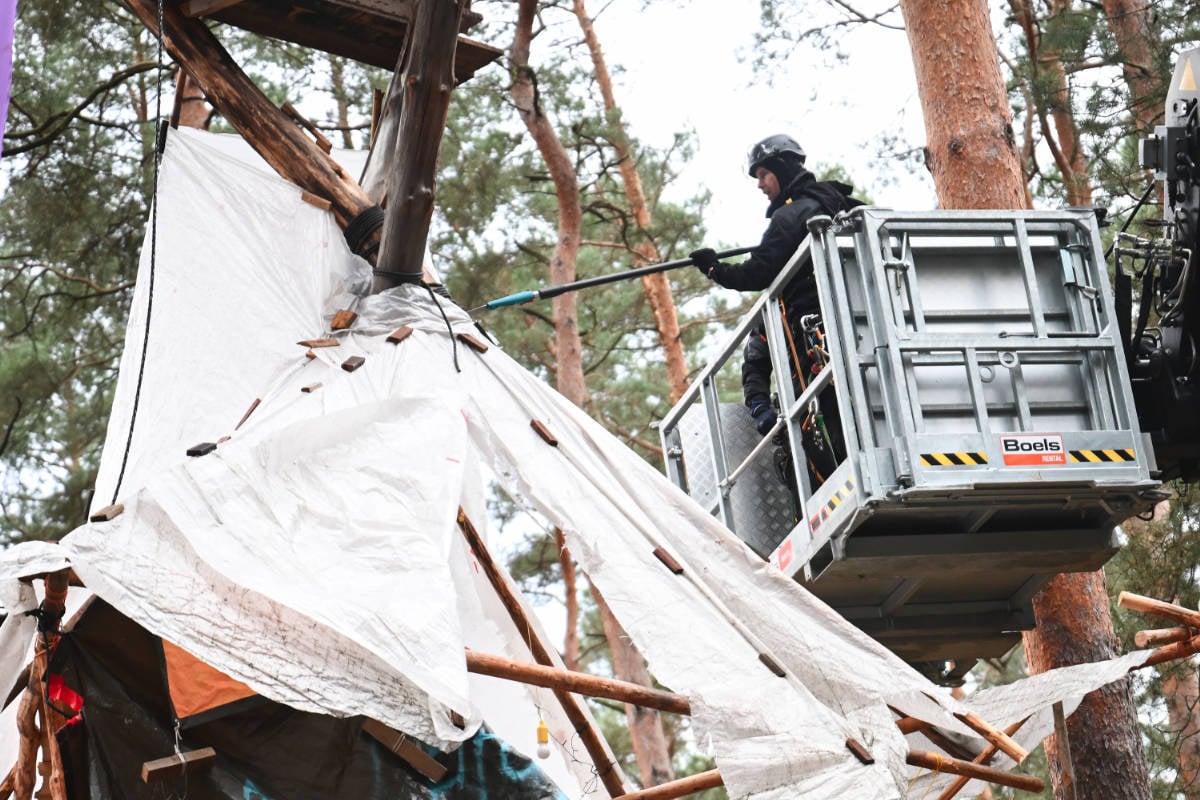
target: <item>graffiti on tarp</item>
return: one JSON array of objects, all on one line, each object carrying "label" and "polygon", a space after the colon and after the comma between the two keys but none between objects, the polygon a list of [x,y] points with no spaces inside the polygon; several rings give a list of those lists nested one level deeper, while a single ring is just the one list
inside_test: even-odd
[{"label": "graffiti on tarp", "polygon": [[553,784],[532,760],[515,749],[484,727],[474,737],[463,744],[455,753],[456,763],[442,780],[430,787],[436,800],[456,800],[468,796],[476,800],[567,800],[566,795]]}]

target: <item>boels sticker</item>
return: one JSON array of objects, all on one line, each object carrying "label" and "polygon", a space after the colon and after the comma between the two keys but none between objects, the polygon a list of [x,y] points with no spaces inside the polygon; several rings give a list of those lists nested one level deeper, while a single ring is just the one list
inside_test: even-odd
[{"label": "boels sticker", "polygon": [[1062,437],[1056,434],[1011,434],[999,436],[1000,448],[1005,466],[1040,467],[1067,464],[1067,456]]}]

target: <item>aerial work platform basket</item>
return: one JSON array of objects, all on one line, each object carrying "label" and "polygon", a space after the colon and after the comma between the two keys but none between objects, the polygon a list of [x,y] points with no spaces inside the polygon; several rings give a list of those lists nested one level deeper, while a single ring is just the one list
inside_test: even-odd
[{"label": "aerial work platform basket", "polygon": [[[818,218],[805,244],[660,426],[669,475],[758,552],[907,660],[951,681],[979,658],[1001,655],[1033,624],[1031,597],[1056,573],[1099,569],[1119,547],[1114,526],[1161,499],[1151,449],[1138,428],[1095,215],[1091,211],[1031,212],[903,212],[862,207],[836,220]],[[765,326],[781,423],[760,438],[727,377],[746,339],[760,320]],[[807,340],[829,363],[805,384],[793,380],[787,351],[796,349],[796,332],[785,330],[779,298],[792,275],[812,268],[821,294],[823,333]],[[828,476],[809,469],[802,445],[804,427],[829,416],[836,403],[846,456]],[[794,476],[786,482],[776,475],[775,462],[791,459]]]}]

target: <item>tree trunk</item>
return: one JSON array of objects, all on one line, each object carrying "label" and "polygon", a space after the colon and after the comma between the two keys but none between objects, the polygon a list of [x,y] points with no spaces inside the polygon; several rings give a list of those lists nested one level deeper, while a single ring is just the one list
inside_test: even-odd
[{"label": "tree trunk", "polygon": [[[1049,93],[1030,91],[1027,96],[1033,101],[1026,113],[1031,117],[1036,116],[1045,142],[1051,151],[1062,178],[1069,206],[1090,206],[1092,202],[1092,189],[1088,173],[1089,163],[1080,145],[1071,101],[1070,90],[1060,51],[1043,46],[1040,23],[1033,8],[1028,0],[1011,0],[1010,6],[1024,33],[1030,72],[1030,83],[1036,86],[1049,87]],[[1051,19],[1058,20],[1069,14],[1069,2],[1053,0],[1049,13]]]},{"label": "tree trunk", "polygon": [[[627,131],[619,113],[610,76],[600,43],[582,0],[574,0],[574,11],[579,23],[593,63],[595,76],[602,95],[607,121],[612,133],[612,140],[628,203],[639,234],[643,237],[634,248],[636,267],[662,261],[662,257],[649,233],[651,217]],[[642,276],[643,290],[652,310],[664,354],[672,402],[677,401],[687,389],[688,376],[676,310],[666,273]]]},{"label": "tree trunk", "polygon": [[[1128,680],[1122,679],[1092,693],[1067,720],[1069,746],[1074,768],[1076,796],[1080,798],[1105,798],[1109,800],[1150,800],[1149,775]],[[1104,660],[1120,654],[1108,607],[1103,571],[1088,573],[1070,573],[1057,576],[1033,599],[1038,628],[1023,635],[1030,672],[1037,673],[1062,666]],[[1057,737],[1052,735],[1043,742],[1056,797],[1062,798],[1064,766],[1059,760]]]},{"label": "tree trunk", "polygon": [[1162,687],[1163,695],[1166,702],[1170,727],[1178,740],[1179,760],[1179,783],[1187,800],[1197,800],[1200,796],[1200,722],[1197,718],[1197,705],[1200,700],[1200,684],[1195,665],[1190,661],[1166,666]]},{"label": "tree trunk", "polygon": [[[941,205],[948,209],[977,208],[1010,209],[1024,207],[1025,192],[1011,127],[1011,117],[986,4],[980,0],[959,0],[949,3],[926,0],[901,0],[930,141],[926,153]],[[1068,722],[1080,797],[1149,798],[1149,777],[1128,685],[1123,681],[1089,695]],[[1040,672],[1051,667],[1109,657],[1117,651],[1101,572],[1090,574],[1057,576],[1034,600],[1038,628],[1024,635],[1030,671]],[[1045,747],[1057,795],[1061,798],[1060,767],[1054,742]]]},{"label": "tree trunk", "polygon": [[987,3],[982,0],[900,0],[912,51],[928,140],[925,150],[926,165],[933,177],[940,207],[948,209],[1003,209],[1024,208],[1025,191],[1012,128],[1012,116],[998,62],[996,46],[989,23]]},{"label": "tree trunk", "polygon": [[1103,0],[1102,6],[1120,50],[1123,74],[1130,93],[1130,110],[1136,120],[1138,132],[1143,135],[1150,135],[1156,122],[1160,120],[1164,106],[1165,88],[1171,76],[1169,71],[1160,71],[1153,53],[1161,46],[1152,29],[1151,16],[1154,12],[1154,4],[1141,0]]},{"label": "tree trunk", "polygon": [[337,112],[337,124],[341,129],[343,148],[351,150],[354,146],[353,138],[349,129],[349,107],[350,103],[345,84],[344,71],[344,62],[340,57],[330,54],[328,60],[330,71],[330,79],[331,93],[335,100]]},{"label": "tree trunk", "polygon": [[[511,56],[513,73],[512,96],[522,119],[542,154],[554,184],[559,208],[558,238],[551,264],[551,284],[573,281],[583,219],[577,179],[571,161],[541,107],[535,73],[529,66],[529,53],[537,0],[520,0],[518,20]],[[586,403],[586,390],[582,364],[582,350],[578,332],[575,294],[567,293],[554,298],[554,314],[557,387],[560,393],[580,407]],[[644,786],[651,786],[674,778],[659,713],[627,706],[631,738]],[[652,685],[644,661],[625,635],[597,592],[592,590],[600,608],[617,678],[648,686]],[[569,562],[569,555],[564,552],[559,558]]]},{"label": "tree trunk", "polygon": [[[519,114],[543,158],[554,184],[559,213],[556,243],[550,266],[550,284],[555,285],[575,281],[582,220],[582,211],[577,178],[573,164],[541,106],[535,71],[528,65],[533,22],[536,14],[537,0],[520,0],[518,20],[511,56],[513,75],[511,94]],[[586,390],[582,362],[582,348],[578,330],[576,294],[569,292],[553,298],[557,389],[562,395],[581,408],[586,405]]]},{"label": "tree trunk", "polygon": [[579,625],[579,611],[575,565],[566,546],[565,538],[561,530],[556,527],[554,536],[559,553],[559,559],[564,583],[565,625],[563,660],[567,670],[578,670],[580,658]]},{"label": "tree trunk", "polygon": [[[627,704],[625,706],[627,722],[643,788],[660,785],[675,779],[669,755],[669,743],[662,724],[661,711]],[[591,591],[599,610],[605,633],[611,649],[614,672],[619,679],[652,688],[653,683],[640,652],[628,637],[596,588],[592,586]]]},{"label": "tree trunk", "polygon": [[396,150],[390,155],[393,172],[388,182],[388,204],[373,291],[380,292],[395,285],[405,276],[421,276],[434,204],[436,163],[445,127],[451,92],[455,84],[453,66],[459,28],[466,0],[419,3],[411,22],[408,42],[397,71],[402,80],[393,82],[394,93],[387,100],[397,118]]}]

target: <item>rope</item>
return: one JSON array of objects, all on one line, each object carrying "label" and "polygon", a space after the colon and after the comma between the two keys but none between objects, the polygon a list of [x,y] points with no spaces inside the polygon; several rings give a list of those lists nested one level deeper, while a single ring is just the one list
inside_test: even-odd
[{"label": "rope", "polygon": [[[929,777],[929,784],[919,800],[926,800],[933,788],[935,779],[942,770],[943,763],[949,763],[940,754],[933,752],[928,753],[935,760],[934,768]],[[905,793],[907,795],[919,779],[925,774],[926,770],[923,767],[910,781]]]},{"label": "rope", "polygon": [[153,303],[156,262],[158,188],[163,147],[158,145],[165,140],[161,110],[162,100],[162,79],[164,46],[163,33],[164,17],[163,0],[157,0],[157,53],[155,117],[155,143],[152,174],[151,205],[150,256],[144,333],[129,427],[119,473],[115,484],[111,504],[117,502],[128,462],[143,382],[148,352]]}]

